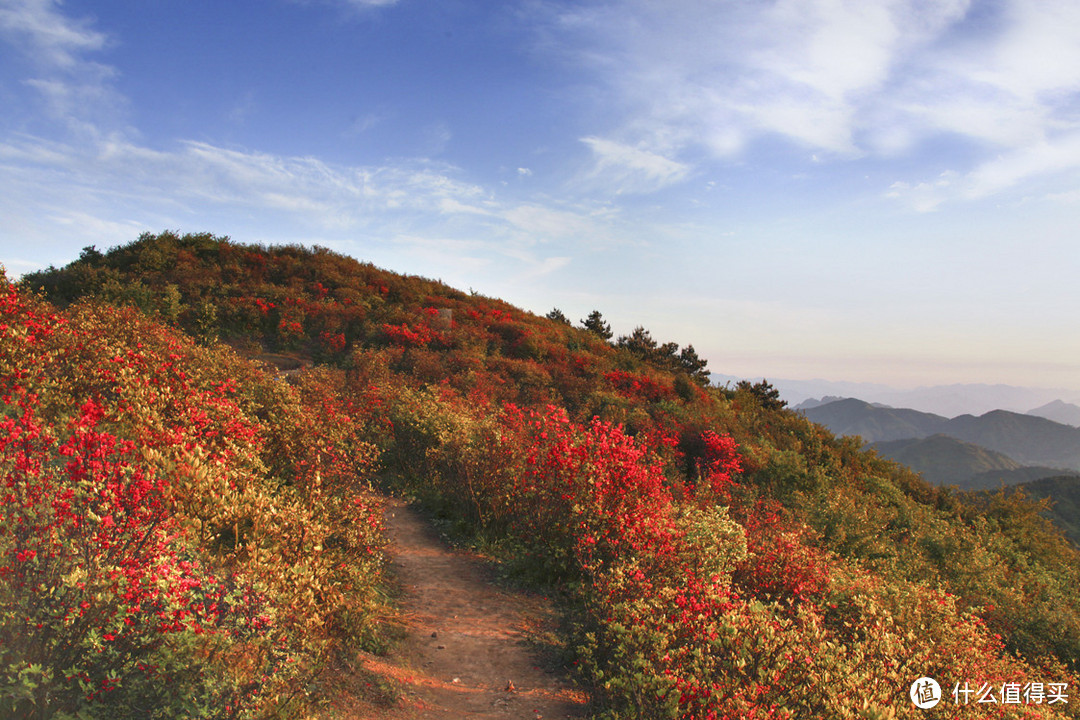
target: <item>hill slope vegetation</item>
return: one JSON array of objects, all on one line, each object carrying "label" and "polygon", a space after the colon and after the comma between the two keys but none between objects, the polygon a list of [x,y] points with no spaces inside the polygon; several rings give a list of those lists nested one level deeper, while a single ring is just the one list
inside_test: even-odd
[{"label": "hill slope vegetation", "polygon": [[0,716],[16,718],[259,717],[292,712],[302,705],[311,681],[334,653],[365,635],[379,607],[377,589],[381,568],[380,502],[366,483],[374,468],[376,449],[357,436],[363,413],[340,404],[330,376],[316,371],[287,386],[221,346],[201,347],[181,333],[146,319],[134,310],[87,302],[60,312],[3,281],[0,294]]},{"label": "hill slope vegetation", "polygon": [[[625,338],[611,338],[598,311],[575,328],[557,309],[544,318],[422,278],[396,275],[322,249],[248,246],[213,236],[163,233],[102,253],[89,248],[72,265],[26,277],[21,291],[10,290],[13,328],[32,288],[68,312],[115,312],[155,332],[172,333],[156,323],[176,325],[205,345],[189,352],[232,358],[216,342],[222,339],[249,356],[272,351],[322,363],[285,385],[259,380],[255,370],[217,372],[242,384],[242,397],[297,392],[298,413],[316,428],[345,428],[361,459],[378,453],[381,485],[419,496],[463,532],[484,541],[518,577],[558,592],[574,619],[566,641],[598,717],[701,718],[922,717],[907,696],[913,680],[928,674],[946,688],[977,687],[1000,695],[994,706],[944,698],[955,718],[1009,717],[1003,694],[1035,683],[1058,694],[1075,688],[1080,661],[1079,565],[1076,550],[1026,500],[1002,494],[971,498],[935,486],[786,409],[766,383],[718,389],[703,382],[705,363],[688,347],[654,341],[644,328]],[[359,499],[362,518],[371,516],[354,480],[371,476],[366,459],[323,491],[329,458],[319,454],[269,474],[269,505],[299,497],[311,523],[330,522]],[[209,567],[261,567],[265,514],[244,522],[210,521],[190,542]],[[333,563],[319,582],[346,606],[366,588],[348,562]],[[100,387],[91,382],[53,401],[61,425]],[[34,533],[2,535],[7,566],[20,568]],[[1050,701],[1023,705],[1028,717],[1076,717],[1075,705]],[[123,706],[127,674],[79,707]],[[280,449],[313,448],[284,431],[257,456],[271,468]],[[330,531],[315,549],[359,553],[378,544],[370,538],[331,542]],[[246,571],[269,589],[290,575],[269,565]],[[167,493],[166,504],[183,525],[199,526],[197,513]],[[16,378],[19,334],[6,329],[7,373]],[[264,702],[229,711],[248,718],[285,712]],[[352,635],[371,627],[360,605],[338,615],[353,619]],[[137,415],[148,397],[117,405],[117,418]],[[26,586],[8,584],[14,601],[29,603]],[[225,716],[207,703],[186,716]],[[5,616],[4,633],[23,629],[17,616]],[[214,431],[214,443],[228,443],[235,430]],[[14,651],[3,659],[14,669],[26,659]],[[95,362],[111,363],[115,339]],[[343,634],[327,619],[327,643]],[[110,305],[132,305],[154,322]],[[188,477],[169,464],[161,477]],[[282,623],[285,640],[303,628]],[[268,423],[252,399],[246,411]],[[79,375],[73,366],[48,376]],[[178,424],[166,408],[161,424]],[[14,395],[7,415],[20,416]],[[9,464],[8,484],[21,479]],[[22,681],[9,669],[8,686]]]}]

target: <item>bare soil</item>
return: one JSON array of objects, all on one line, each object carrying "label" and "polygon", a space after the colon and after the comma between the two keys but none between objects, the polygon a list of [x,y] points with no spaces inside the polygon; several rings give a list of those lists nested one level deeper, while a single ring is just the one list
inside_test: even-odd
[{"label": "bare soil", "polygon": [[477,557],[449,548],[426,520],[402,501],[390,499],[386,511],[392,569],[402,589],[402,615],[405,637],[386,658],[362,653],[353,671],[361,682],[387,696],[381,707],[359,699],[334,709],[331,717],[379,720],[459,720],[475,718],[538,720],[586,717],[586,696],[551,669],[546,669],[536,649],[525,639],[554,621],[550,603],[540,596],[509,591],[494,585],[490,568]]}]

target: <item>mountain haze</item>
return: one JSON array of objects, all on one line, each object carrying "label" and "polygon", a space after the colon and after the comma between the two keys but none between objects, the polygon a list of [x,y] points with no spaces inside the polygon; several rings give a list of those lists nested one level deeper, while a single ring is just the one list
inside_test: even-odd
[{"label": "mountain haze", "polygon": [[1080,470],[1080,429],[1046,419],[1003,410],[995,410],[980,416],[964,415],[951,419],[942,429],[943,433],[1005,454],[1026,465],[1040,464],[1055,467]]},{"label": "mountain haze", "polygon": [[876,442],[925,437],[942,432],[950,420],[942,416],[906,409],[877,406],[862,400],[847,398],[803,410],[802,414],[812,421],[824,425],[838,435],[862,437],[866,442]]},{"label": "mountain haze", "polygon": [[1080,426],[1080,405],[1065,402],[1061,400],[1055,400],[1051,402],[1034,409],[1028,411],[1027,414],[1041,417],[1076,427]]},{"label": "mountain haze", "polygon": [[[1061,401],[1071,404],[1080,403],[1080,391],[1062,388],[1023,387],[999,384],[953,384],[904,389],[882,384],[817,380],[797,380],[768,377],[769,382],[779,390],[782,398],[793,407],[802,405],[808,401],[819,401],[823,398],[858,398],[873,404],[880,404],[898,408],[909,408],[923,412],[949,417],[965,414],[980,415],[996,409],[1025,412],[1034,407]],[[732,384],[744,378],[714,372],[714,378],[718,384]],[[755,381],[765,378],[747,378]]]},{"label": "mountain haze", "polygon": [[971,477],[984,473],[988,476],[998,473],[1021,469],[1021,464],[1003,454],[941,434],[936,434],[928,437],[903,440],[879,441],[870,446],[882,455],[908,466],[919,473],[929,482],[939,485],[956,485],[962,489],[972,489]]},{"label": "mountain haze", "polygon": [[810,420],[821,423],[840,435],[859,436],[871,443],[925,438],[937,434],[948,436],[1007,456],[1021,465],[1038,465],[1064,469],[1080,470],[1080,429],[1039,417],[1001,410],[992,411],[980,416],[963,415],[950,419],[913,410],[875,406],[862,400],[844,399],[800,411]]}]

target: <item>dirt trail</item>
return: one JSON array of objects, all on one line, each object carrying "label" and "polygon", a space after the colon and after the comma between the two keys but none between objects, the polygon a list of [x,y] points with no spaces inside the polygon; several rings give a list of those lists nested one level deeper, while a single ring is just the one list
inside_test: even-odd
[{"label": "dirt trail", "polygon": [[380,676],[393,678],[404,691],[400,708],[374,718],[460,720],[468,718],[555,719],[584,717],[585,696],[556,676],[544,671],[523,641],[526,624],[549,612],[543,599],[504,591],[494,586],[484,565],[465,554],[448,549],[428,523],[402,501],[390,499],[385,516],[391,540],[390,552],[393,570],[403,588],[402,610],[409,637],[387,658],[363,657],[364,668]]}]

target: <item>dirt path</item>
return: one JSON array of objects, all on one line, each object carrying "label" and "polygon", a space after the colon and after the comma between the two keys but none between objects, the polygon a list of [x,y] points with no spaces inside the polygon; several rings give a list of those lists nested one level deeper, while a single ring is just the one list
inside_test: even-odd
[{"label": "dirt path", "polygon": [[403,616],[409,636],[388,658],[365,656],[362,660],[366,670],[379,676],[392,678],[404,691],[398,709],[372,717],[392,719],[461,720],[468,718],[555,719],[584,717],[585,696],[554,675],[544,671],[523,641],[525,625],[549,612],[543,599],[504,591],[494,586],[483,565],[467,555],[448,549],[428,523],[400,500],[390,500],[386,512],[393,570],[403,588]]}]

